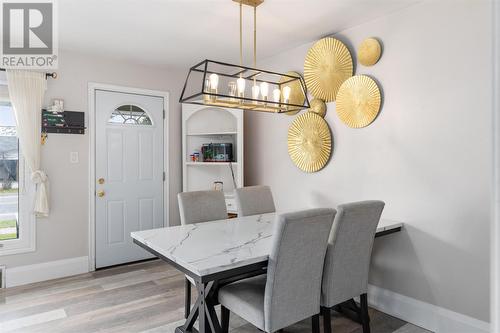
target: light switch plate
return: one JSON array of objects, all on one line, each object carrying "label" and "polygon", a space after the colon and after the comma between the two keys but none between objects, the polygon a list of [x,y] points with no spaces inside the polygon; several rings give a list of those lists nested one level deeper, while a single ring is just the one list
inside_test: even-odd
[{"label": "light switch plate", "polygon": [[78,163],[79,161],[79,156],[78,152],[70,152],[70,163]]}]

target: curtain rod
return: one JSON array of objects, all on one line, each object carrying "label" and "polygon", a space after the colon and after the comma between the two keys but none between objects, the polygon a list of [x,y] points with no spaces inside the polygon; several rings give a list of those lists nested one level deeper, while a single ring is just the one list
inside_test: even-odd
[{"label": "curtain rod", "polygon": [[[57,73],[56,72],[53,72],[49,73],[45,73],[46,77],[46,79],[50,77],[54,79],[58,78],[57,77]],[[6,71],[6,69],[4,68],[0,68],[0,71]]]}]

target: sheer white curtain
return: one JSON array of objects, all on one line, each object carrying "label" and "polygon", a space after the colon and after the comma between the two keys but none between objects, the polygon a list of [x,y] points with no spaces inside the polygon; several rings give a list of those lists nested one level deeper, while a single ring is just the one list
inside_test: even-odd
[{"label": "sheer white curtain", "polygon": [[26,162],[32,173],[30,178],[36,185],[36,190],[34,206],[34,212],[37,217],[46,217],[49,213],[48,190],[48,177],[40,168],[41,130],[41,110],[46,88],[46,82],[45,73],[36,72],[21,70],[7,70],[6,73],[10,98],[15,114],[17,129],[21,150]]}]

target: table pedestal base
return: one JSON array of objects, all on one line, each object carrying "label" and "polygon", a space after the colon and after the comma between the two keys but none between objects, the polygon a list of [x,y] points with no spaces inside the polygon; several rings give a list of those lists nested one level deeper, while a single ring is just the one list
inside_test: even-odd
[{"label": "table pedestal base", "polygon": [[[349,300],[344,302],[333,307],[334,310],[346,317],[360,324],[362,324],[362,315],[361,310],[354,300],[355,299],[351,299]],[[369,321],[369,316],[368,319]]]},{"label": "table pedestal base", "polygon": [[183,326],[182,326],[175,328],[175,333],[200,333],[194,328],[192,328],[192,329],[188,331],[183,328]]},{"label": "table pedestal base", "polygon": [[[196,286],[198,293],[198,297],[183,326],[176,328],[175,333],[219,333],[222,331],[215,309],[214,293],[216,292],[216,281],[212,281],[207,283],[202,283],[196,282]],[[198,318],[199,330],[193,327]]]}]

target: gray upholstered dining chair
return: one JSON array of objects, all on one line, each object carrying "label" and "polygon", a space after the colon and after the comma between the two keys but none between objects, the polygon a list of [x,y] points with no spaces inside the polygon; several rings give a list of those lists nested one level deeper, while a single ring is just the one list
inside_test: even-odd
[{"label": "gray upholstered dining chair", "polygon": [[243,318],[265,332],[272,333],[307,318],[312,317],[314,333],[319,333],[320,291],[321,281],[328,238],[336,210],[323,208],[283,214],[276,217],[274,228],[273,243],[268,262],[267,275],[262,275],[238,281],[224,286],[219,290],[218,297],[221,307],[222,333],[228,333],[230,311]]},{"label": "gray upholstered dining chair", "polygon": [[[183,192],[178,194],[178,200],[181,223],[183,225],[226,219],[228,218],[224,194],[222,191],[194,191],[190,192]],[[194,280],[190,277],[186,275],[185,286],[185,315],[186,319],[189,314],[191,306],[191,284],[195,284]]]},{"label": "gray upholstered dining chair", "polygon": [[367,298],[369,268],[372,249],[377,227],[385,204],[381,201],[363,201],[341,205],[337,207],[338,212],[335,218],[330,236],[324,267],[321,296],[321,306],[324,322],[324,333],[331,333],[331,308],[360,295],[360,317],[364,333],[370,333]]},{"label": "gray upholstered dining chair", "polygon": [[183,192],[178,194],[178,200],[181,222],[183,225],[217,220],[226,219],[228,218],[224,194],[222,191],[215,191],[201,191]]},{"label": "gray upholstered dining chair", "polygon": [[250,186],[246,187],[235,189],[235,195],[238,213],[238,216],[245,216],[261,214],[268,213],[272,213],[276,211],[272,194],[271,190],[269,186]]}]

